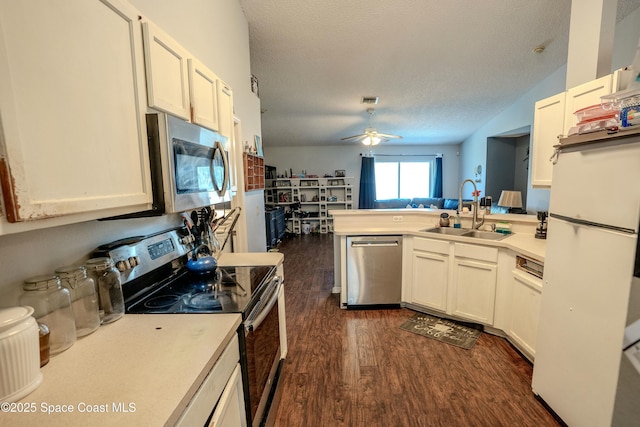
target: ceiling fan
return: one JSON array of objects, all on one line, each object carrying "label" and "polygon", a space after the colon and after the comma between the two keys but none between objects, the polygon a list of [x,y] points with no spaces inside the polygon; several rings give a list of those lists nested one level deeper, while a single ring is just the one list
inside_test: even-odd
[{"label": "ceiling fan", "polygon": [[366,110],[369,115],[369,127],[364,129],[364,131],[362,134],[341,138],[341,140],[352,140],[361,141],[365,145],[376,145],[382,142],[388,141],[390,139],[402,139],[401,136],[383,133],[379,133],[373,126],[372,122],[375,109],[373,108],[369,108]]}]

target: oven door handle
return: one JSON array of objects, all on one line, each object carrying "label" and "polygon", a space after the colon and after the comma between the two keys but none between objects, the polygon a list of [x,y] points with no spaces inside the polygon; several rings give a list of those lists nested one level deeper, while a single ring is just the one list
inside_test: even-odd
[{"label": "oven door handle", "polygon": [[[271,294],[267,302],[266,303],[261,300],[249,315],[245,321],[245,331],[253,331],[258,328],[263,321],[267,316],[275,304],[277,303],[280,291],[283,284],[283,278],[279,276],[275,276],[272,280],[269,286],[270,288],[277,287]],[[278,285],[273,285],[276,281]]]}]

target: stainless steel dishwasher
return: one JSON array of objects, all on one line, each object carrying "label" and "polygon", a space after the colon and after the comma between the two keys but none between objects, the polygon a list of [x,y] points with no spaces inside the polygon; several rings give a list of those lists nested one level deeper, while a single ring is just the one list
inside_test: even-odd
[{"label": "stainless steel dishwasher", "polygon": [[347,236],[347,307],[370,306],[374,305],[399,306],[401,301],[402,267],[402,236],[386,235],[382,236]]}]

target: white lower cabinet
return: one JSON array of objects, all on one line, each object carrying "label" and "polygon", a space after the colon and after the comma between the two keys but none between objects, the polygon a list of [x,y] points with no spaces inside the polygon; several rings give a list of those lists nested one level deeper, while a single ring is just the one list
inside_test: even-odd
[{"label": "white lower cabinet", "polygon": [[542,288],[542,280],[522,271],[515,270],[511,273],[513,277],[511,306],[512,314],[510,323],[507,333],[516,346],[522,351],[532,360],[535,356],[535,351],[539,317]]},{"label": "white lower cabinet", "polygon": [[509,339],[532,361],[534,356],[542,288],[542,280],[521,270],[514,270],[516,257],[513,252],[495,247],[454,242],[448,240],[414,237],[410,240],[405,238],[407,250],[404,255],[405,263],[403,274],[403,301],[408,304],[449,315],[455,318],[483,324],[505,332]]},{"label": "white lower cabinet", "polygon": [[208,426],[223,427],[231,427],[246,426],[245,405],[240,364],[237,364],[214,411]]},{"label": "white lower cabinet", "polygon": [[449,242],[436,240],[425,239],[416,237],[414,240],[414,247],[412,255],[412,302],[439,311],[446,312],[447,306],[447,295],[449,272]]},{"label": "white lower cabinet", "polygon": [[209,419],[209,426],[246,426],[246,417],[241,370],[239,362],[240,355],[237,335],[234,335],[214,366],[200,386],[198,390],[175,425],[181,427],[205,425]]},{"label": "white lower cabinet", "polygon": [[498,250],[493,248],[456,243],[454,247],[455,258],[453,264],[453,271],[450,292],[450,314],[488,325],[493,325],[497,277],[497,264]]}]

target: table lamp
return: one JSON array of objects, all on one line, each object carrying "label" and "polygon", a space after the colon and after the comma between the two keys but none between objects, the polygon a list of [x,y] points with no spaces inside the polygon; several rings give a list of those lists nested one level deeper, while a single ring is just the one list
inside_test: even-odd
[{"label": "table lamp", "polygon": [[498,206],[507,207],[508,209],[508,213],[522,213],[522,196],[520,191],[514,191],[502,190],[498,203]]}]

